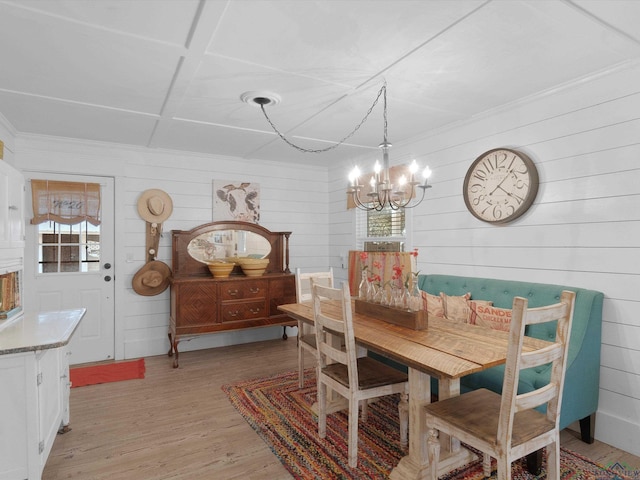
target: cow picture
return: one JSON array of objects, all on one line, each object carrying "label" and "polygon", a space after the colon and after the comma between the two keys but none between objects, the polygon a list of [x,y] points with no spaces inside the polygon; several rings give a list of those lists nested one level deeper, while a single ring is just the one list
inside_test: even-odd
[{"label": "cow picture", "polygon": [[255,183],[245,182],[219,181],[215,180],[213,183],[214,191],[213,221],[229,220],[242,221],[259,224],[260,213],[259,206],[259,184]]}]

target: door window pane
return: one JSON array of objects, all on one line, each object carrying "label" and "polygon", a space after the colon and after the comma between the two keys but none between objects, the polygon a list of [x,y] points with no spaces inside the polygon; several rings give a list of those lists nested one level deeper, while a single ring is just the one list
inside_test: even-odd
[{"label": "door window pane", "polygon": [[38,250],[38,273],[54,273],[69,272],[86,273],[99,271],[100,257],[100,226],[95,226],[85,221],[74,225],[66,225],[55,222],[46,222],[38,225],[39,241]]}]

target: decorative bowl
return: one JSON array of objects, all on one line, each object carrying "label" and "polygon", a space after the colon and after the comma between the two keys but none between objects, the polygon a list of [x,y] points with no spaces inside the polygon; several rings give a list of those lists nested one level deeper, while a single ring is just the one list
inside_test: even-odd
[{"label": "decorative bowl", "polygon": [[219,262],[214,262],[206,264],[214,278],[224,278],[228,277],[235,266],[235,263]]},{"label": "decorative bowl", "polygon": [[238,261],[243,271],[246,276],[259,276],[263,275],[269,263],[269,259],[240,258]]}]

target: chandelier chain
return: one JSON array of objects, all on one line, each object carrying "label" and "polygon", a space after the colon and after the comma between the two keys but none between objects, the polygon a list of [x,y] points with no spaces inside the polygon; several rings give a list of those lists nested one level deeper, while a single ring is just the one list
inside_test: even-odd
[{"label": "chandelier chain", "polygon": [[295,144],[286,138],[278,129],[269,117],[265,109],[264,103],[259,105],[265,117],[274,131],[285,143],[298,150],[305,153],[320,153],[332,150],[341,145],[355,134],[367,120],[378,102],[381,96],[383,96],[383,105],[384,109],[383,113],[384,123],[384,143],[387,144],[387,112],[386,89],[386,81],[379,91],[375,100],[360,122],[351,132],[336,143],[321,149],[308,149]]}]

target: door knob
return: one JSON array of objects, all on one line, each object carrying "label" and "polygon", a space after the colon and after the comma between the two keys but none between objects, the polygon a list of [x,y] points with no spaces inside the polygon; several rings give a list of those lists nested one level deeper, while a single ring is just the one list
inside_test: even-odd
[{"label": "door knob", "polygon": [[109,269],[111,268],[111,264],[109,263],[105,263],[104,266],[104,268],[108,270]]},{"label": "door knob", "polygon": [[107,275],[107,276],[104,277],[104,281],[108,282],[111,281],[112,277]]}]

